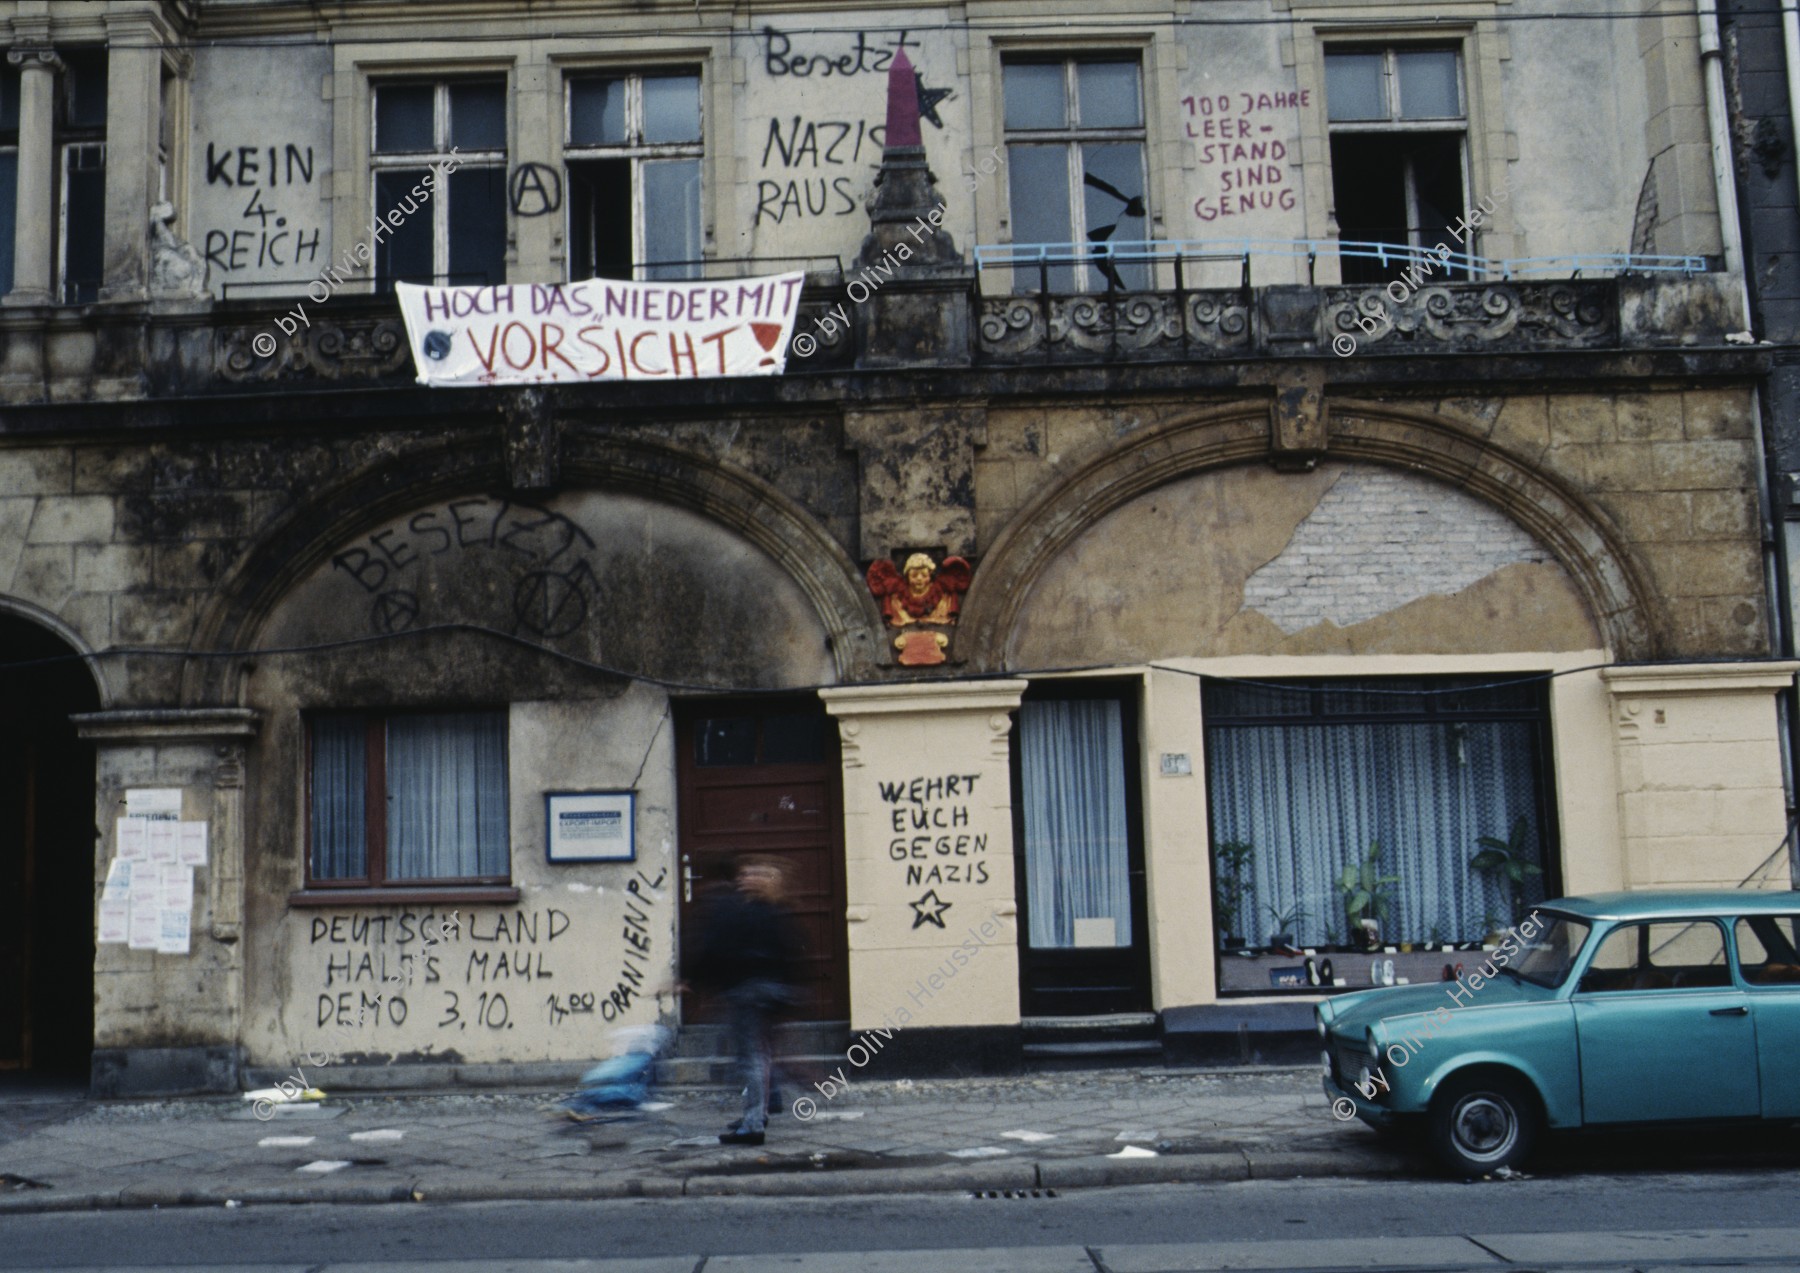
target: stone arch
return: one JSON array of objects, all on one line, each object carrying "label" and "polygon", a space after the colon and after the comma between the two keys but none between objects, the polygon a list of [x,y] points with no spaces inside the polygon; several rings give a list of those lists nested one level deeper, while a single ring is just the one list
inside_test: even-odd
[{"label": "stone arch", "polygon": [[[1657,647],[1652,593],[1626,542],[1604,513],[1521,458],[1428,412],[1341,401],[1332,405],[1324,459],[1386,466],[1427,476],[1496,508],[1542,543],[1568,574],[1613,657],[1624,661],[1653,657]],[[964,608],[959,641],[988,671],[1004,669],[1007,644],[1035,583],[1053,560],[1089,528],[1133,499],[1183,477],[1267,458],[1271,423],[1268,407],[1259,404],[1226,408],[1147,431],[1084,466],[1026,506],[986,552]]]},{"label": "stone arch", "polygon": [[[636,440],[590,436],[567,433],[556,495],[582,490],[610,491],[650,498],[696,514],[736,534],[771,558],[803,592],[830,641],[832,664],[840,680],[855,679],[873,665],[873,637],[881,625],[874,604],[847,552],[797,503],[752,473],[669,446]],[[512,489],[499,447],[475,451],[446,442],[409,450],[372,465],[295,506],[265,533],[226,579],[200,620],[192,648],[197,651],[249,650],[283,598],[347,540],[419,506],[473,492]],[[240,691],[242,660],[218,658],[194,661],[183,689],[185,703],[236,703]]]},{"label": "stone arch", "polygon": [[0,616],[19,619],[39,627],[65,644],[81,661],[88,676],[93,683],[100,711],[115,707],[116,698],[103,664],[90,645],[76,630],[56,615],[34,604],[0,594]]}]

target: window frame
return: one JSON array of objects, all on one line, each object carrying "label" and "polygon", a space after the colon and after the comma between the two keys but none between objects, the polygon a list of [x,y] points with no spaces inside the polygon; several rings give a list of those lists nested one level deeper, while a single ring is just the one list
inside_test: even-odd
[{"label": "window frame", "polygon": [[[1402,137],[1413,133],[1421,136],[1455,134],[1458,138],[1457,175],[1462,206],[1458,215],[1466,217],[1473,202],[1469,54],[1462,39],[1360,41],[1325,38],[1320,41],[1321,103],[1328,161],[1332,154],[1332,141],[1339,136]],[[1449,52],[1454,54],[1459,115],[1406,118],[1401,112],[1398,55],[1404,52]],[[1379,119],[1333,120],[1328,90],[1330,59],[1336,55],[1379,53],[1382,59],[1382,95],[1387,114]],[[1402,157],[1406,243],[1393,245],[1423,250],[1438,246],[1424,241],[1428,234],[1420,224],[1419,178],[1411,154]],[[1461,251],[1477,256],[1476,228],[1461,245]],[[1332,220],[1336,224],[1335,167],[1332,174]],[[1467,273],[1454,266],[1448,273]]]},{"label": "window frame", "polygon": [[0,158],[9,155],[13,158],[13,197],[0,211],[0,235],[5,239],[0,248],[8,267],[0,273],[0,294],[11,292],[15,281],[16,263],[13,259],[17,221],[17,162],[20,141],[19,114],[22,108],[22,72],[8,62],[0,66],[0,96],[10,91],[13,97],[14,124],[9,128],[0,128]]},{"label": "window frame", "polygon": [[[303,888],[288,897],[290,906],[402,903],[448,899],[476,902],[514,902],[521,896],[512,876],[510,738],[510,712],[506,704],[481,703],[447,708],[376,708],[320,709],[304,712],[301,721],[303,779],[301,833]],[[395,718],[488,713],[500,718],[508,830],[506,875],[393,879],[387,875],[387,726]],[[314,876],[314,757],[316,720],[322,716],[361,716],[365,731],[364,872],[360,877],[337,879]]]},{"label": "window frame", "polygon": [[[689,278],[700,278],[705,254],[706,147],[709,117],[705,66],[699,62],[644,66],[565,68],[562,77],[562,177],[567,190],[562,227],[565,246],[575,243],[575,214],[571,165],[610,160],[628,162],[631,187],[631,281],[647,281],[646,269],[655,263],[646,261],[643,164],[672,158],[697,161],[700,173],[701,259],[685,263]],[[662,78],[693,78],[699,113],[699,137],[691,142],[651,143],[644,141],[643,81]],[[625,84],[625,141],[620,143],[577,143],[573,138],[573,93],[577,83],[617,79]],[[570,283],[597,276],[589,273],[579,279],[571,245],[566,254],[565,272]]]},{"label": "window frame", "polygon": [[[390,210],[379,206],[379,173],[384,170],[430,169],[438,174],[429,204],[432,218],[432,285],[455,284],[450,275],[450,193],[448,179],[443,175],[445,163],[454,163],[457,170],[498,167],[504,177],[513,141],[511,123],[511,77],[503,71],[473,71],[466,74],[431,76],[386,73],[371,77],[369,85],[367,151],[369,173],[367,202],[371,225],[382,220]],[[433,88],[432,150],[381,152],[378,148],[379,93],[386,88],[424,86]],[[452,153],[450,92],[452,87],[496,83],[501,87],[505,138],[501,149]],[[372,264],[373,288],[378,293],[390,293],[397,279],[385,277]],[[507,242],[504,228],[500,245],[503,267]],[[491,280],[490,285],[503,285],[507,279]],[[510,209],[504,209],[503,218],[510,218]]]},{"label": "window frame", "polygon": [[[1143,48],[1101,48],[1081,51],[1005,51],[1000,58],[998,88],[1000,143],[1008,152],[1006,175],[1008,222],[1016,235],[1016,220],[1011,213],[1016,167],[1010,160],[1013,145],[1041,146],[1062,145],[1065,155],[1070,244],[1076,247],[1090,246],[1082,161],[1082,146],[1089,144],[1137,144],[1139,156],[1146,237],[1157,219],[1151,192],[1151,151],[1148,73]],[[1069,108],[1079,102],[1077,67],[1082,64],[1130,63],[1137,73],[1139,123],[1131,127],[1082,127],[1069,121]],[[1055,129],[1013,129],[1006,124],[1006,76],[1010,67],[1056,65],[1063,70],[1064,127]],[[1046,289],[1052,294],[1088,295],[1140,289],[1132,287],[1113,289],[1097,266],[1065,264],[1049,268],[1070,270],[1074,284],[1072,293],[1060,293],[1053,287]],[[1040,290],[1035,280],[1027,288],[1020,282],[1032,274],[1032,266],[1016,266],[1013,288],[1016,294],[1034,294]],[[1144,288],[1154,285],[1149,262],[1131,262],[1127,268],[1144,271]],[[1089,274],[1100,275],[1100,286],[1093,286]]]},{"label": "window frame", "polygon": [[[106,46],[84,46],[57,49],[65,68],[57,72],[52,118],[52,130],[56,192],[53,296],[59,304],[91,304],[98,300],[104,281],[105,243],[105,179],[107,152],[105,116],[99,124],[78,124],[74,121],[77,74],[97,72],[103,83],[103,93],[110,98],[110,59]],[[99,209],[100,238],[97,267],[101,272],[91,279],[73,280],[70,276],[70,208],[71,174],[78,171],[100,173]],[[78,283],[92,286],[91,296],[71,291]],[[96,157],[98,163],[77,168],[76,160]]]}]

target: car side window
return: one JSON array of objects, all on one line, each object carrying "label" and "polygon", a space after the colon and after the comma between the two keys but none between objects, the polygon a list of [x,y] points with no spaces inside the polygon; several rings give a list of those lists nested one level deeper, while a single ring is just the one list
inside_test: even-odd
[{"label": "car side window", "polygon": [[1800,935],[1800,918],[1793,916],[1756,916],[1737,920],[1735,931],[1738,959],[1745,981],[1752,985],[1779,985],[1800,983],[1800,958],[1796,940]]},{"label": "car side window", "polygon": [[1677,921],[1621,925],[1606,936],[1582,978],[1580,991],[1627,991],[1703,987],[1725,987],[1731,984],[1720,927],[1709,921]]}]

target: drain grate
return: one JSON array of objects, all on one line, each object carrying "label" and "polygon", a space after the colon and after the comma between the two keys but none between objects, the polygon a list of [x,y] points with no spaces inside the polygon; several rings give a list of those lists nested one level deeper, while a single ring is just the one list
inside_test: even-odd
[{"label": "drain grate", "polygon": [[1055,1198],[1059,1195],[1054,1189],[1013,1189],[991,1190],[972,1191],[970,1197],[980,1199],[1032,1199]]}]

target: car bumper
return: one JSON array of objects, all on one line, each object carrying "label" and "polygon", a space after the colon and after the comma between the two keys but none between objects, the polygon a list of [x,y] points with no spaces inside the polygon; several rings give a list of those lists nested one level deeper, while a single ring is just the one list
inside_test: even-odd
[{"label": "car bumper", "polygon": [[1355,1117],[1372,1126],[1383,1127],[1392,1125],[1398,1116],[1392,1111],[1367,1099],[1353,1087],[1342,1087],[1333,1077],[1325,1076],[1322,1080],[1322,1087],[1328,1101],[1333,1105],[1334,1110],[1344,1108],[1336,1103],[1346,1099],[1355,1106]]}]

